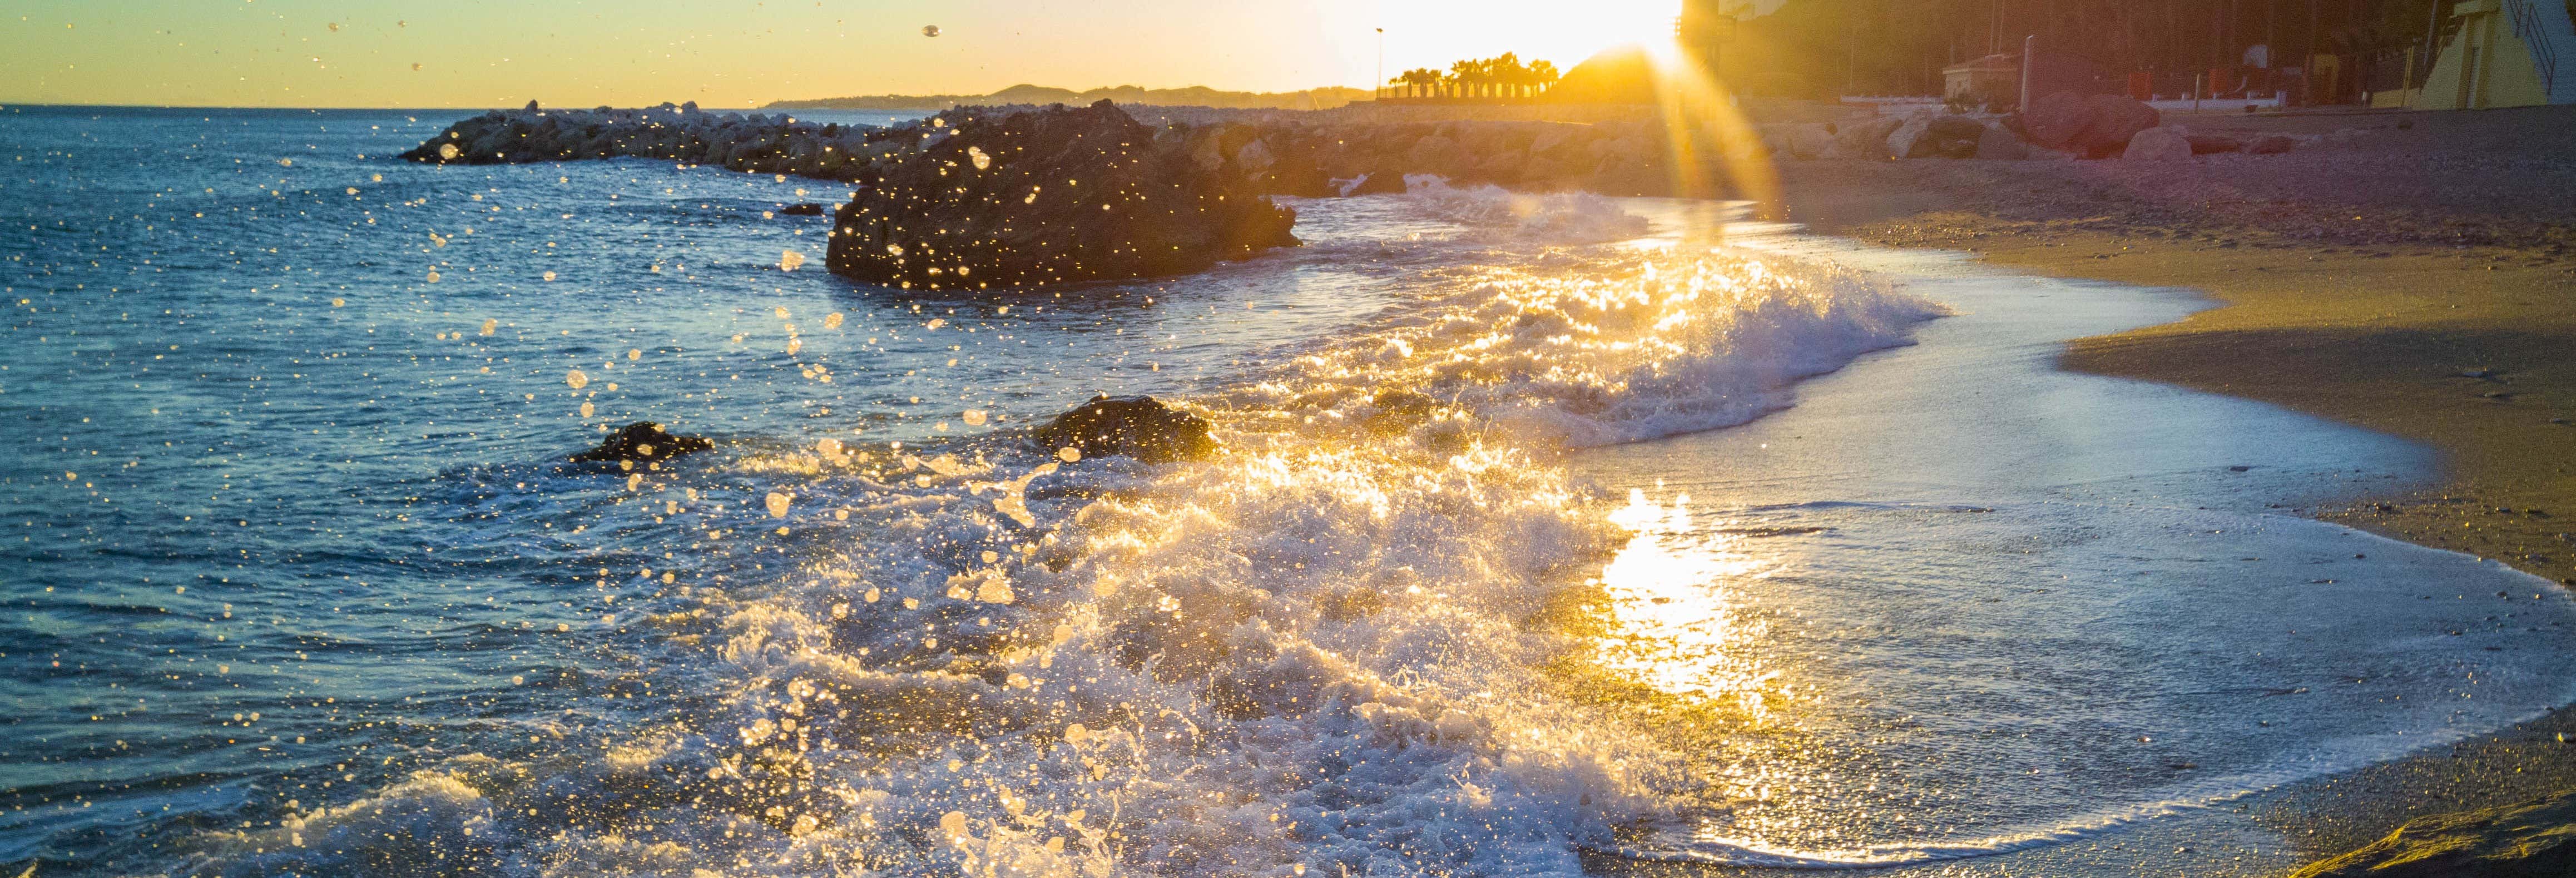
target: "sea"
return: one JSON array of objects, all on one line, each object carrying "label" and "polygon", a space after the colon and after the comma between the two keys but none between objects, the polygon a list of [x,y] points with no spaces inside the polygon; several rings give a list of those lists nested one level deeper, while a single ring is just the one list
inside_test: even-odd
[{"label": "sea", "polygon": [[[1746,220],[1739,205],[1511,192],[1416,177],[1405,194],[1288,202],[1304,245],[1185,277],[1019,291],[917,292],[862,285],[821,271],[830,221],[781,209],[847,200],[845,185],[635,159],[443,168],[395,160],[465,111],[299,111],[0,106],[0,538],[0,812],[0,872],[31,875],[929,875],[1522,876],[1622,872],[1661,862],[1822,870],[2000,862],[2498,729],[2575,699],[2576,613],[2565,590],[2495,564],[2301,518],[2300,508],[2434,483],[2430,449],[2263,405],[2054,368],[2064,340],[2177,319],[2209,304],[2186,292],[2017,277],[1943,254],[1895,253]],[[1040,446],[1030,429],[1098,394],[1149,394],[1206,417],[1223,447],[1207,460],[1157,464]],[[634,468],[566,462],[623,425],[647,421],[714,441],[713,451]],[[817,120],[885,125],[893,114],[813,114]]]}]

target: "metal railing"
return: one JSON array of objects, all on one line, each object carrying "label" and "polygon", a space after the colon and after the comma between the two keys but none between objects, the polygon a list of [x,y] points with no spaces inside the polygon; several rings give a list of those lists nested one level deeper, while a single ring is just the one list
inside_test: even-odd
[{"label": "metal railing", "polygon": [[2532,55],[2539,78],[2542,84],[2545,100],[2554,100],[2556,86],[2554,37],[2542,27],[2540,14],[2530,0],[2505,0],[2507,15],[2516,37],[2521,39]]}]

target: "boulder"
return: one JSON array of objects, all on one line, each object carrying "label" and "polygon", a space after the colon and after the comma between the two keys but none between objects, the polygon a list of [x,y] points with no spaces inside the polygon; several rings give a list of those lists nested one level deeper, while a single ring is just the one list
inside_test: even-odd
[{"label": "boulder", "polygon": [[2128,141],[2122,157],[2130,161],[2173,161],[2190,159],[2193,154],[2191,143],[2183,134],[2171,128],[2157,127],[2136,132]]},{"label": "boulder", "polygon": [[1267,171],[1278,162],[1276,152],[1263,140],[1253,140],[1242,147],[1233,158],[1236,165],[1247,173],[1257,175]]},{"label": "boulder", "polygon": [[1566,123],[1553,123],[1545,126],[1535,136],[1528,150],[1531,155],[1558,158],[1568,155],[1570,150],[1576,147],[1589,132],[1589,126]]},{"label": "boulder", "polygon": [[2091,111],[2083,96],[2070,91],[2060,91],[2048,95],[2035,102],[2020,118],[2021,127],[2030,143],[2049,149],[2066,150],[2090,123]]},{"label": "boulder", "polygon": [[1827,123],[1801,123],[1789,126],[1786,135],[1788,153],[1795,158],[1805,160],[1822,158],[1835,142],[1834,134]]},{"label": "boulder", "polygon": [[2371,845],[2300,869],[2292,878],[2541,878],[2576,875],[2576,790],[2542,800],[2476,811],[2440,815],[2413,820]]},{"label": "boulder", "polygon": [[1897,117],[1879,116],[1843,125],[1835,136],[1835,148],[1844,158],[1867,159],[1884,158],[1888,156],[1887,140],[1906,121]]},{"label": "boulder", "polygon": [[2150,105],[2122,95],[2095,95],[2085,100],[2088,121],[2073,143],[2075,151],[2097,158],[2120,154],[2138,132],[2157,127],[2161,119],[2161,114]]},{"label": "boulder", "polygon": [[[1957,114],[1945,114],[1930,118],[1928,133],[1936,140],[1939,150],[1945,153],[1956,152],[1973,152],[1973,145],[1986,129],[1986,124],[1974,118]],[[1966,149],[1960,150],[1958,144],[1967,144]]]},{"label": "boulder", "polygon": [[712,442],[702,437],[670,434],[660,424],[651,422],[636,422],[614,432],[597,447],[568,458],[574,463],[656,463],[692,453],[712,449]]},{"label": "boulder", "polygon": [[838,209],[826,259],[831,272],[861,281],[910,289],[1026,288],[1056,283],[1183,274],[1299,243],[1290,231],[1296,215],[1259,192],[1260,182],[1203,166],[1186,132],[1163,138],[1106,100],[1084,108],[1003,109],[961,108],[944,115],[953,128],[919,123],[896,132],[931,144],[916,152],[895,153],[869,162],[852,200]]},{"label": "boulder", "polygon": [[1884,143],[1885,154],[1893,158],[1906,159],[1930,157],[1937,154],[1937,142],[1931,135],[1931,118],[1917,117],[1903,122],[1889,134]]},{"label": "boulder", "polygon": [[1981,130],[1976,141],[1974,157],[1979,159],[2000,160],[2017,160],[2029,157],[2029,149],[2018,136],[2000,125],[1988,125]]},{"label": "boulder", "polygon": [[1526,157],[1520,153],[1506,150],[1495,153],[1478,164],[1473,172],[1475,178],[1500,183],[1515,183],[1522,178]]},{"label": "boulder", "polygon": [[1456,173],[1470,159],[1465,151],[1455,140],[1435,134],[1420,139],[1405,153],[1405,160],[1408,167],[1416,172],[1447,175]]},{"label": "boulder", "polygon": [[1203,458],[1219,447],[1211,435],[1209,422],[1200,416],[1172,407],[1150,396],[1109,397],[1103,394],[1037,428],[1032,437],[1046,450],[1073,448],[1083,457],[1126,456],[1143,462],[1154,463]]}]

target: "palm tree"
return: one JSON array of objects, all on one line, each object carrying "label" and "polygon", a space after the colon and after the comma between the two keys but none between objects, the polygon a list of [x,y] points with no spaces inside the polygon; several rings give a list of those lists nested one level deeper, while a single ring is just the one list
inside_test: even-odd
[{"label": "palm tree", "polygon": [[1433,90],[1441,81],[1441,75],[1438,71],[1427,68],[1417,68],[1403,72],[1389,82],[1394,83],[1406,85],[1408,96],[1417,97],[1429,96]]},{"label": "palm tree", "polygon": [[1527,71],[1517,57],[1516,53],[1507,52],[1487,61],[1489,74],[1498,86],[1498,96],[1519,97],[1521,87],[1525,82]]},{"label": "palm tree", "polygon": [[1534,93],[1545,93],[1561,76],[1551,61],[1542,59],[1533,62],[1527,67]]},{"label": "palm tree", "polygon": [[1458,95],[1464,97],[1472,97],[1483,79],[1482,63],[1471,60],[1459,60],[1451,66],[1451,81],[1459,86]]}]

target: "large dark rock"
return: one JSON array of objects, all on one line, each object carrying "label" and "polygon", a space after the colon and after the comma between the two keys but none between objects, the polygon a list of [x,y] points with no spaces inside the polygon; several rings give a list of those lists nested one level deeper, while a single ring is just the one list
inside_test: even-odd
[{"label": "large dark rock", "polygon": [[1110,397],[1102,395],[1056,418],[1035,430],[1034,439],[1048,449],[1075,448],[1083,457],[1126,456],[1145,462],[1166,462],[1204,457],[1218,448],[1206,419],[1168,405],[1149,396]]},{"label": "large dark rock", "polygon": [[2544,800],[2483,810],[2433,816],[2409,821],[2390,835],[2364,848],[2308,866],[2294,874],[2293,878],[2562,878],[2576,874],[2576,790]]},{"label": "large dark rock", "polygon": [[2161,114],[2150,105],[2122,95],[2096,95],[2086,100],[2091,115],[2087,125],[2078,136],[2076,145],[2088,156],[2105,157],[2119,153],[2126,148],[2131,138],[2139,132],[2160,126]]},{"label": "large dark rock", "polygon": [[2083,95],[2062,91],[2050,94],[2040,99],[2018,117],[2020,129],[2030,143],[2049,149],[2064,151],[2070,150],[2070,145],[2089,123],[2090,115]]},{"label": "large dark rock", "polygon": [[839,208],[828,252],[829,270],[861,281],[917,289],[1023,288],[1062,282],[1159,276],[1193,272],[1299,242],[1289,233],[1296,214],[1262,195],[1255,181],[1233,173],[1233,164],[1195,161],[1183,136],[1163,137],[1106,100],[1088,107],[1027,110],[961,110],[947,115],[953,126],[916,125],[927,148],[874,161],[860,178],[854,200]]},{"label": "large dark rock", "polygon": [[2074,152],[2096,159],[2122,154],[2134,134],[2160,124],[2161,114],[2149,105],[2121,95],[2081,95],[2071,92],[2057,92],[2039,100],[2021,118],[2023,131],[2031,143],[2051,149]]},{"label": "large dark rock", "polygon": [[577,463],[602,462],[657,463],[695,452],[712,449],[712,442],[702,437],[670,434],[660,424],[649,422],[636,422],[612,434],[597,447],[571,457],[569,461]]}]

